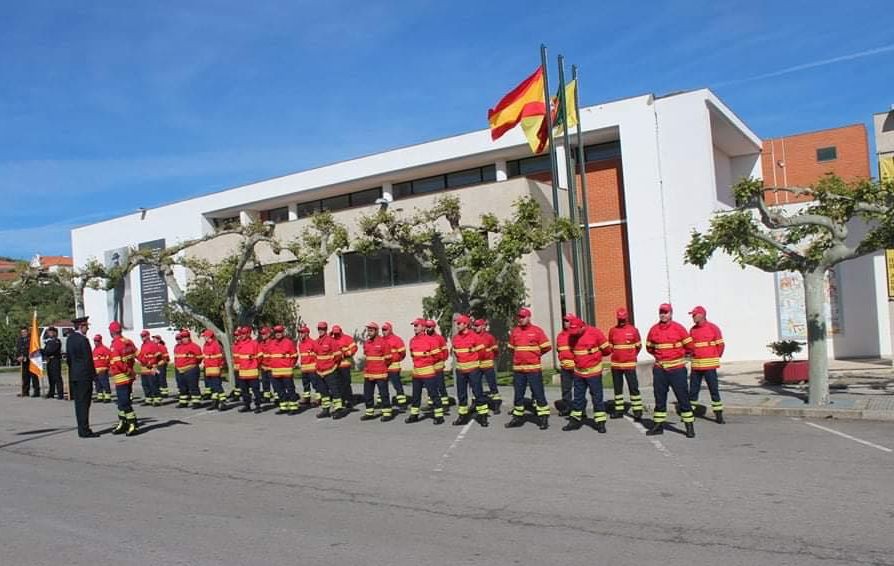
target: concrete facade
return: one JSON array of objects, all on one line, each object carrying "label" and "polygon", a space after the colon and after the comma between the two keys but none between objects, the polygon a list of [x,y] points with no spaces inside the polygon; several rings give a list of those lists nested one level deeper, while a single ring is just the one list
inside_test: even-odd
[{"label": "concrete facade", "polygon": [[[737,266],[719,255],[702,271],[685,264],[682,257],[692,229],[706,230],[712,213],[732,206],[731,185],[744,176],[761,177],[761,140],[708,89],[663,97],[645,95],[580,109],[585,145],[615,143],[620,153],[588,164],[590,224],[587,228],[593,251],[597,322],[604,328],[612,323],[611,314],[617,306],[627,306],[644,334],[656,318],[657,304],[670,301],[676,306],[677,320],[688,323],[687,311],[697,303],[707,307],[709,318],[725,329],[728,360],[768,359],[766,344],[778,338],[774,275]],[[493,143],[487,129],[333,164],[155,208],[72,230],[72,245],[76,266],[94,257],[102,261],[106,251],[159,239],[170,245],[209,233],[221,219],[256,220],[284,206],[287,212],[275,232],[284,239],[297,235],[306,221],[298,219],[300,207],[309,201],[378,187],[397,196],[391,206],[409,211],[429,205],[440,193],[398,196],[401,182],[493,165],[496,180],[450,191],[460,197],[467,220],[487,211],[503,217],[516,196],[534,195],[548,213],[552,198],[543,173],[511,177],[510,165],[531,156],[521,131],[513,131]],[[324,270],[325,295],[300,299],[300,314],[306,321],[326,320],[353,331],[369,320],[393,320],[400,335],[407,336],[409,321],[421,312],[421,302],[435,287],[429,283],[347,292],[343,290],[341,259],[333,258]],[[546,250],[527,259],[525,272],[535,321],[553,335],[561,328],[554,251]],[[832,346],[834,356],[859,356],[871,352],[890,353],[890,339],[862,329],[852,343]],[[843,288],[848,297],[877,296],[878,267],[873,257]],[[106,292],[87,290],[86,309],[99,330],[109,321]],[[139,275],[133,273],[130,282],[131,334],[141,329]],[[338,211],[334,215],[350,228],[359,214],[372,211],[375,204]],[[203,258],[221,258],[227,247],[220,242],[202,249]],[[579,312],[569,288],[568,310]],[[565,171],[560,167],[559,184],[567,186]],[[560,203],[567,204],[567,191],[561,190]],[[566,285],[571,280],[566,260]],[[885,308],[883,325],[890,324]]]}]

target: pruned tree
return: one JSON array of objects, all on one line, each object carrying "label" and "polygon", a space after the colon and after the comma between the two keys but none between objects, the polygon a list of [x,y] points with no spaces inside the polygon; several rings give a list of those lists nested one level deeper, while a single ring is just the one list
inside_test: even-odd
[{"label": "pruned tree", "polygon": [[136,264],[134,260],[130,258],[124,264],[113,267],[105,267],[92,257],[87,261],[83,267],[74,269],[62,268],[54,270],[29,265],[22,270],[18,284],[25,285],[46,281],[50,281],[61,285],[71,292],[73,296],[76,315],[80,317],[85,315],[84,298],[85,289],[90,288],[96,290],[111,290],[125,277],[126,277]]},{"label": "pruned tree", "polygon": [[[135,263],[155,266],[173,295],[172,307],[200,325],[213,330],[223,346],[229,369],[229,378],[233,379],[233,366],[231,354],[231,338],[236,327],[255,323],[280,284],[289,277],[320,273],[333,253],[337,253],[348,246],[347,230],[328,213],[321,213],[311,218],[310,223],[297,238],[285,244],[275,237],[273,223],[254,224],[226,229],[161,250],[131,250]],[[233,253],[220,264],[213,265],[206,261],[191,256],[186,252],[202,243],[235,234],[239,240]],[[223,276],[223,281],[216,281],[216,288],[220,289],[222,301],[207,300],[207,296],[189,293],[180,283],[174,273],[178,267],[188,271],[193,279],[203,280]],[[264,264],[257,257],[262,245],[281,261]]]},{"label": "pruned tree", "polygon": [[[733,188],[737,207],[714,215],[706,232],[693,231],[685,253],[685,261],[702,269],[717,250],[724,252],[742,267],[751,266],[767,272],[794,271],[801,273],[804,282],[809,368],[809,404],[826,405],[830,402],[828,378],[824,285],[827,271],[840,263],[894,246],[894,183],[863,180],[847,183],[835,176],[828,175],[811,188],[766,188],[759,179],[742,180]],[[766,203],[765,195],[780,192],[810,197],[810,201],[799,205],[771,206]],[[856,229],[865,230],[865,235],[858,237],[851,235]]]},{"label": "pruned tree", "polygon": [[545,217],[538,203],[531,197],[518,198],[513,204],[511,216],[501,221],[494,213],[483,214],[476,224],[464,224],[459,198],[452,196],[442,196],[430,208],[405,214],[384,207],[359,219],[359,234],[353,244],[354,249],[364,254],[383,249],[389,249],[412,255],[422,266],[435,274],[438,286],[434,296],[427,298],[423,306],[428,315],[438,319],[443,330],[449,334],[454,314],[467,313],[499,321],[494,334],[505,334],[507,325],[526,298],[521,259],[528,254],[577,236],[580,231],[568,219]]}]

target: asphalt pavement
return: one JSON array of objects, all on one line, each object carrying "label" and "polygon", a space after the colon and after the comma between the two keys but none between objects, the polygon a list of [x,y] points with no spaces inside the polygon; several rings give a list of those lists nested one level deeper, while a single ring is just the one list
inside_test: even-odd
[{"label": "asphalt pavement", "polygon": [[810,420],[771,416],[730,416],[724,426],[699,418],[694,440],[674,432],[646,438],[643,427],[627,419],[609,421],[607,435],[588,428],[562,433],[562,419],[552,416],[550,430],[502,428],[507,415],[493,416],[491,427],[434,425],[428,420],[415,424],[360,422],[358,411],[341,421],[317,420],[312,413],[290,416],[136,406],[144,433],[130,439],[109,434],[116,418],[114,405],[94,405],[92,421],[101,438],[78,439],[71,404],[65,401],[16,398],[8,388],[0,396],[0,541],[3,565],[119,565],[434,564],[534,564],[737,565],[894,564],[894,422]]}]

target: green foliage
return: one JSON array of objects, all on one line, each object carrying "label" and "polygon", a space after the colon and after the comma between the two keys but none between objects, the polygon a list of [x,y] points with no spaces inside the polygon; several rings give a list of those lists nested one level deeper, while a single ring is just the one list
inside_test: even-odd
[{"label": "green foliage", "polygon": [[793,340],[783,340],[770,343],[767,346],[774,354],[780,357],[785,361],[791,361],[794,354],[801,352],[802,350],[803,343]]},{"label": "green foliage", "polygon": [[0,320],[0,364],[4,364],[10,358],[14,358],[15,342],[21,326],[30,327],[34,310],[37,311],[39,324],[44,325],[61,320],[70,320],[75,313],[73,292],[62,285],[50,280],[29,280],[20,282],[3,282],[0,286],[0,312],[3,316]]}]

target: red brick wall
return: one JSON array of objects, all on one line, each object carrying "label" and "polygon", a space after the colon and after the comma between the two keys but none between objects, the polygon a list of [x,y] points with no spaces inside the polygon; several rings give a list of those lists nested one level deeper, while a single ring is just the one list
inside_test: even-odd
[{"label": "red brick wall", "polygon": [[[853,125],[767,140],[763,141],[762,164],[764,182],[767,187],[806,187],[815,183],[827,173],[831,172],[847,180],[871,177],[867,132],[863,124]],[[766,194],[765,198],[769,204],[783,204],[808,200],[783,192]],[[818,162],[816,152],[818,148],[836,146],[837,156],[835,160]],[[780,166],[780,162],[784,162],[784,167]]]}]

